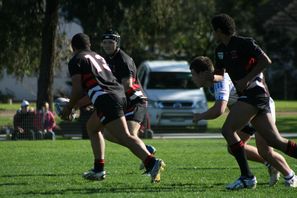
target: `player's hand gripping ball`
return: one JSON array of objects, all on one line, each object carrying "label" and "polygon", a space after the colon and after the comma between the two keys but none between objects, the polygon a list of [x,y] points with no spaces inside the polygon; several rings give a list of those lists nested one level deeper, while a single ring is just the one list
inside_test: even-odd
[{"label": "player's hand gripping ball", "polygon": [[70,120],[70,121],[74,120],[77,116],[77,115],[74,109],[70,110],[69,115],[66,116],[62,114],[66,113],[65,112],[64,108],[67,108],[68,102],[69,104],[69,99],[67,98],[60,97],[58,98],[54,101],[55,111],[56,113],[61,119],[66,120]]}]

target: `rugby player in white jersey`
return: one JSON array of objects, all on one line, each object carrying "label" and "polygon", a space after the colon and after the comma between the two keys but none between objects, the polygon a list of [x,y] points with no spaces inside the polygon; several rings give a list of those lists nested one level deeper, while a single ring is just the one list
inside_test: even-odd
[{"label": "rugby player in white jersey", "polygon": [[[216,82],[213,81],[214,77],[214,67],[212,61],[208,57],[200,56],[194,59],[191,63],[190,66],[193,82],[199,87],[204,87],[213,88],[213,93],[215,98],[215,102],[213,106],[209,108],[206,112],[194,114],[193,121],[196,122],[200,120],[207,120],[214,119],[220,116],[224,113],[226,108],[232,108],[232,105],[237,101],[238,97],[234,86],[227,72],[224,75],[224,80]],[[264,163],[268,168],[270,176],[269,186],[273,186],[279,179],[279,172],[281,172],[285,178],[290,176],[295,173],[289,166],[283,156],[273,150],[273,148],[268,146],[266,142],[255,130],[250,124],[247,124],[241,131],[237,131],[237,133],[243,142],[245,143],[244,148],[246,152],[248,160]],[[257,148],[253,146],[246,144],[253,134],[255,134],[255,139]],[[275,107],[272,98],[270,98],[270,107],[273,117],[275,122]],[[228,150],[231,155],[232,153],[228,146]]]}]

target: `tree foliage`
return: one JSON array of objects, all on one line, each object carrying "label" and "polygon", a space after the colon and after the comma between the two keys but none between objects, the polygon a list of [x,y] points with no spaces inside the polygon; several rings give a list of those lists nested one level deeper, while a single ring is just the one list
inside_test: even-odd
[{"label": "tree foliage", "polygon": [[[189,61],[196,55],[206,55],[213,58],[213,51],[216,44],[213,40],[210,19],[215,14],[224,12],[229,14],[235,18],[239,34],[254,37],[265,48],[268,54],[273,53],[272,58],[277,57],[283,60],[289,59],[294,61],[291,66],[296,68],[296,34],[282,34],[281,38],[277,35],[276,30],[262,28],[263,21],[259,16],[263,7],[276,0],[223,0],[143,0],[139,1],[129,0],[59,0],[60,17],[72,22],[78,23],[91,38],[92,49],[101,53],[101,36],[106,29],[113,28],[121,34],[121,47],[133,57],[137,65],[145,59],[184,59]],[[44,65],[41,59],[44,46],[42,41],[46,4],[47,0],[0,0],[0,45],[5,47],[0,54],[0,74],[6,69],[8,73],[21,77],[32,74],[39,74],[39,78],[43,79],[41,70]],[[65,50],[65,36],[59,33],[56,37],[57,43],[54,64],[49,67],[61,64],[61,59],[65,60],[63,55]],[[286,48],[281,53],[279,43],[286,43]],[[48,88],[48,84],[43,84],[39,81],[40,86]],[[50,79],[45,83],[51,83]],[[49,40],[46,42],[55,42]]]},{"label": "tree foliage", "polygon": [[[93,43],[93,50],[100,51],[101,34],[107,29],[111,27],[120,32],[122,39],[122,46],[139,64],[142,60],[149,59],[171,58],[169,59],[191,58],[197,54],[209,54],[210,50],[209,46],[211,45],[210,41],[211,33],[209,23],[209,18],[213,15],[215,2],[205,0],[201,1],[189,0],[166,0],[120,1],[111,0],[109,1],[104,0],[90,1],[77,0],[73,2],[66,2],[63,11],[64,17],[69,20],[78,20],[85,32],[91,36]],[[93,14],[84,14],[86,11]]]},{"label": "tree foliage", "polygon": [[9,74],[14,74],[17,76],[22,77],[38,70],[39,66],[41,46],[40,47],[41,37],[41,33],[42,23],[44,12],[44,5],[42,0],[26,0],[22,1],[14,0],[1,0],[0,21],[1,28],[0,35],[0,44],[3,48],[0,54],[0,71],[1,73],[6,69]]}]

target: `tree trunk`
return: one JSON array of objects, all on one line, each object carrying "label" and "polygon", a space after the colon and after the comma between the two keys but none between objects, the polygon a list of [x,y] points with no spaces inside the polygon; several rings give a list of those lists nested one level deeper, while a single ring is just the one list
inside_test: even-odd
[{"label": "tree trunk", "polygon": [[56,31],[58,22],[58,7],[59,3],[58,0],[46,0],[46,7],[45,16],[43,24],[42,37],[42,51],[41,58],[39,75],[38,80],[37,101],[36,106],[37,104],[37,109],[41,109],[44,102],[49,102],[51,110],[52,109],[53,95],[52,91],[53,83],[53,76],[55,60],[56,35]]},{"label": "tree trunk", "polygon": [[288,78],[287,71],[285,71],[284,74],[284,100],[287,100],[288,98]]}]

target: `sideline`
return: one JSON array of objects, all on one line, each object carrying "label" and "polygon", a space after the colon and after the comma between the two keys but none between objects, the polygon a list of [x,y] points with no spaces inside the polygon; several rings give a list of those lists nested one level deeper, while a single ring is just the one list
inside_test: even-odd
[{"label": "sideline", "polygon": [[[219,133],[154,133],[153,139],[214,139],[223,138],[223,136]],[[295,138],[297,137],[297,133],[281,133],[282,136],[286,138]]]}]

